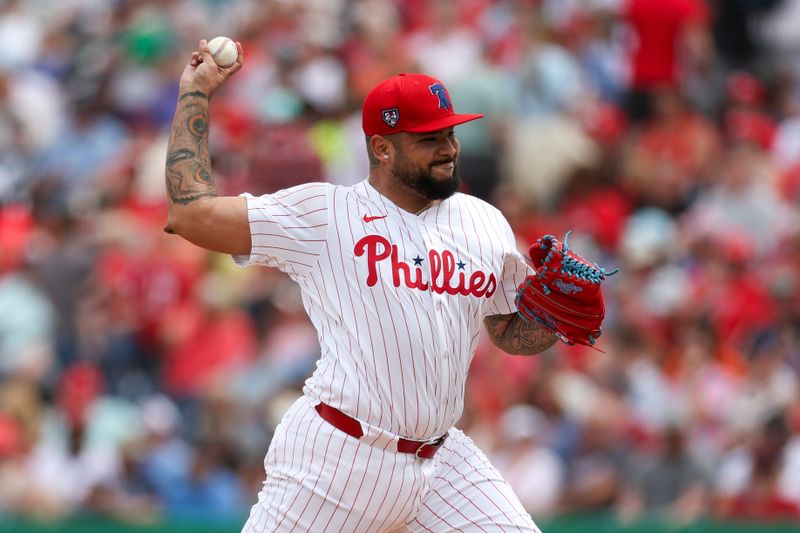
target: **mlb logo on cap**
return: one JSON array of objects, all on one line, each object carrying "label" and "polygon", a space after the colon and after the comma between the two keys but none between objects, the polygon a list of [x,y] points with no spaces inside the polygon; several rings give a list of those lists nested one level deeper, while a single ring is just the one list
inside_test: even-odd
[{"label": "mlb logo on cap", "polygon": [[384,122],[392,128],[396,127],[399,120],[399,112],[397,108],[391,108],[393,109],[383,110],[383,118]]},{"label": "mlb logo on cap", "polygon": [[453,109],[452,101],[444,85],[437,79],[421,74],[399,74],[383,81],[371,89],[365,99],[362,111],[362,127],[366,135],[388,135],[404,131],[415,133],[431,132],[447,128],[483,117],[483,114],[456,114]]}]

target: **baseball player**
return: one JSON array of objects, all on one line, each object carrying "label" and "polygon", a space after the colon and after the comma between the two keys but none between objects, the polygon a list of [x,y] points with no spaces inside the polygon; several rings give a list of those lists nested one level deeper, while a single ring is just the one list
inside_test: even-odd
[{"label": "baseball player", "polygon": [[558,340],[553,327],[517,314],[517,291],[533,272],[516,249],[512,230],[497,208],[458,191],[459,145],[453,127],[483,115],[455,114],[448,92],[438,80],[421,74],[400,74],[375,85],[363,103],[363,125],[370,162],[369,178],[349,188],[314,182],[262,196],[218,197],[208,153],[209,98],[244,61],[240,43],[237,63],[229,68],[218,67],[202,40],[183,71],[167,155],[166,182],[170,205],[167,230],[209,250],[231,254],[239,265],[262,265],[280,269],[300,285],[304,306],[319,335],[322,355],[300,398],[282,418],[265,458],[266,479],[242,531],[384,532],[399,531],[539,531],[510,488],[471,439],[453,426],[462,413],[465,381],[483,323],[494,343],[511,354],[536,354]]}]

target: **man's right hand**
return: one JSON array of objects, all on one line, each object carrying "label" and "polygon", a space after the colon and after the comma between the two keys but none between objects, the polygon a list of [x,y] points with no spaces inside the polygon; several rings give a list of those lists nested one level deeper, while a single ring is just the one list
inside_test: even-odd
[{"label": "man's right hand", "polygon": [[181,94],[198,91],[209,97],[232,75],[242,67],[244,55],[242,46],[240,42],[235,42],[238,52],[238,56],[234,64],[228,67],[221,67],[216,64],[210,51],[207,46],[207,41],[204,39],[199,41],[198,49],[194,51],[181,76],[179,86]]}]

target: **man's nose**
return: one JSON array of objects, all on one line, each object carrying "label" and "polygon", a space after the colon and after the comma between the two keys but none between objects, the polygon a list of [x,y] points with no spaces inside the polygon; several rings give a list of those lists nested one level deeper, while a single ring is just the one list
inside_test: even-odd
[{"label": "man's nose", "polygon": [[438,152],[442,155],[446,155],[452,157],[457,153],[458,149],[458,143],[456,139],[448,137],[443,141],[445,142],[440,143]]}]

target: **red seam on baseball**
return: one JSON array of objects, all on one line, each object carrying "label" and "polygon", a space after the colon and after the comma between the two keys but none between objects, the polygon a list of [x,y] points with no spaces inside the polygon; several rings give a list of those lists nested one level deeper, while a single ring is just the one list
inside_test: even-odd
[{"label": "red seam on baseball", "polygon": [[[220,54],[221,54],[229,42],[233,43],[235,48],[235,44],[230,38],[226,38],[218,48],[215,52],[212,53],[212,57],[216,58]],[[236,58],[232,62],[222,65],[218,65],[224,67],[228,67],[232,65],[236,62]],[[237,58],[238,56],[238,49],[237,51]]]}]

